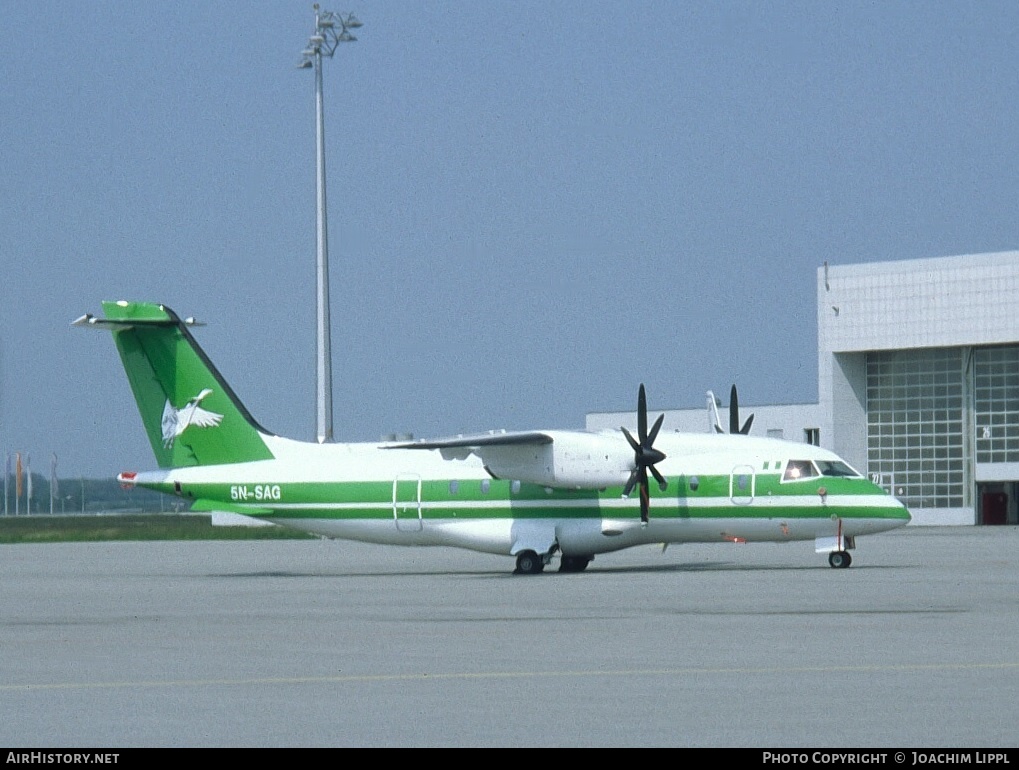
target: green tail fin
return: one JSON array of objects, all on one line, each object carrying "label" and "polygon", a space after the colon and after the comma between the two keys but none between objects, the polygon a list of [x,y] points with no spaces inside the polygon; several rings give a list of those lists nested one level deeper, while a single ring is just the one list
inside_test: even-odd
[{"label": "green tail fin", "polygon": [[267,432],[257,424],[187,329],[187,325],[170,309],[157,303],[121,302],[102,302],[106,318],[83,316],[74,324],[111,329],[159,467],[163,468],[231,463],[268,459],[273,457],[263,438]]}]

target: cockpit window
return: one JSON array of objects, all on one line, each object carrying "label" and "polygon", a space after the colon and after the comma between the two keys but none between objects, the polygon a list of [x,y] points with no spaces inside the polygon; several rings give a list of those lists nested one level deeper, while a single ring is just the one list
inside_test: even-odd
[{"label": "cockpit window", "polygon": [[816,463],[822,475],[830,477],[859,477],[860,474],[844,462],[838,461],[830,461],[818,460]]},{"label": "cockpit window", "polygon": [[782,480],[785,482],[802,480],[820,476],[831,477],[846,477],[857,478],[861,475],[846,463],[838,460],[789,460],[786,464]]},{"label": "cockpit window", "polygon": [[783,481],[795,481],[815,477],[819,475],[817,470],[809,460],[791,460],[787,462],[783,476]]}]

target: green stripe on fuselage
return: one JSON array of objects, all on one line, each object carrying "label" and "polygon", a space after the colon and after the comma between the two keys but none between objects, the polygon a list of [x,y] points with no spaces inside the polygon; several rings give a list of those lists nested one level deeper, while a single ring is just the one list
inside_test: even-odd
[{"label": "green stripe on fuselage", "polygon": [[[673,477],[664,493],[651,484],[651,516],[662,519],[709,518],[811,518],[835,516],[841,518],[907,518],[903,508],[882,504],[887,493],[863,478],[825,477],[783,484],[775,474],[757,474],[753,494],[736,489],[731,499],[729,475],[698,476],[695,490],[689,477]],[[401,479],[395,506],[399,511],[428,520],[459,519],[500,519],[509,516],[518,519],[628,518],[640,516],[637,491],[628,500],[621,499],[622,487],[594,490],[553,489],[533,484],[476,478],[463,480],[421,480],[419,501],[416,479]],[[394,482],[390,480],[346,482],[288,482],[254,481],[239,484],[209,483],[183,484],[181,491],[183,497],[202,500],[203,511],[213,509],[219,500],[225,509],[275,519],[385,519],[394,517]],[[875,498],[875,505],[839,503],[846,496]],[[172,482],[144,485],[167,494],[175,494]],[[823,504],[818,489],[823,487],[826,493]]]}]

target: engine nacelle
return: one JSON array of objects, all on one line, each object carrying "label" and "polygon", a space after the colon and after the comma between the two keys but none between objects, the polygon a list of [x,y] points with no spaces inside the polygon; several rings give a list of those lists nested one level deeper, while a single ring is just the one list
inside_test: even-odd
[{"label": "engine nacelle", "polygon": [[549,431],[548,435],[553,438],[550,443],[476,447],[473,451],[480,456],[488,470],[497,477],[559,488],[596,489],[625,484],[633,468],[633,451],[621,434]]}]

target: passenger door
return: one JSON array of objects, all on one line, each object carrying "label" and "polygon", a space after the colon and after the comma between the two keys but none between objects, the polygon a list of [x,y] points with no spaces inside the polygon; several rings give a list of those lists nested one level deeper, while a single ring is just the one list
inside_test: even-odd
[{"label": "passenger door", "polygon": [[394,522],[397,530],[409,532],[423,530],[423,524],[421,506],[421,477],[417,474],[406,473],[397,475],[393,483],[393,506]]}]

